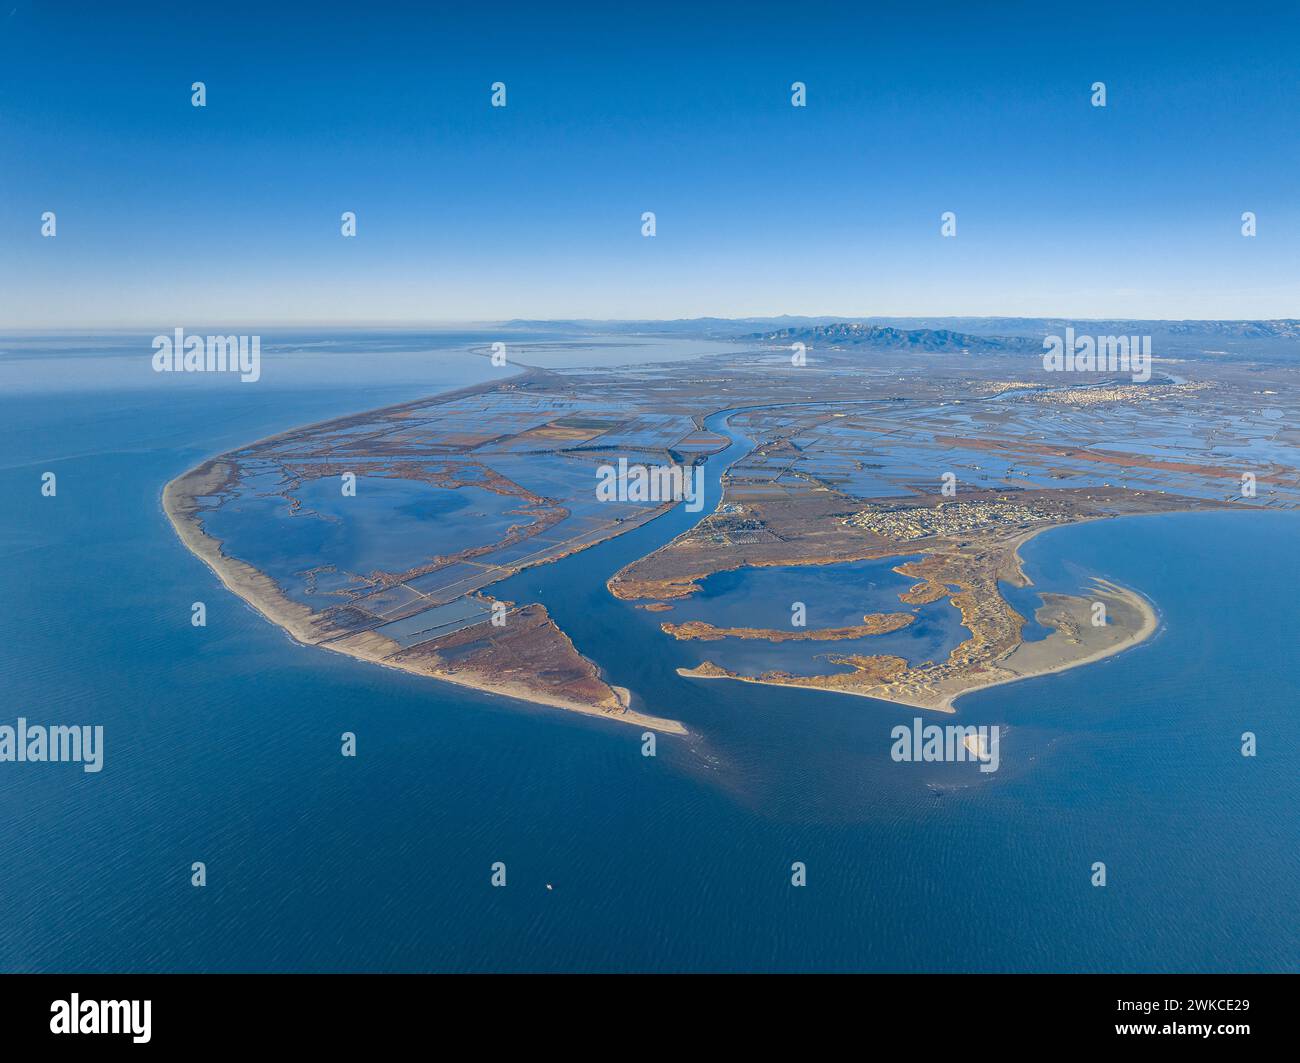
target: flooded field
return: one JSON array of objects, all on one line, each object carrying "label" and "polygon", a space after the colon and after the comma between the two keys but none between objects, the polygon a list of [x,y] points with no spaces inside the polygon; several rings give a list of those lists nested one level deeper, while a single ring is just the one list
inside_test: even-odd
[{"label": "flooded field", "polygon": [[376,476],[358,480],[355,495],[344,495],[340,477],[319,478],[285,486],[285,494],[273,493],[281,482],[272,473],[255,476],[203,520],[208,534],[222,541],[227,555],[247,562],[275,579],[290,597],[307,604],[339,599],[341,592],[370,589],[368,577],[377,572],[398,573],[425,565],[444,555],[455,553],[476,536],[503,537],[511,525],[532,523],[516,499],[469,485],[450,490],[421,482]]}]

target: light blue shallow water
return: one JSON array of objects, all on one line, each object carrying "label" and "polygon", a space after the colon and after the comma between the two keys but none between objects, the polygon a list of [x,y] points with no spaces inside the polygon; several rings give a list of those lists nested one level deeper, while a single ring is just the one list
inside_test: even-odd
[{"label": "light blue shallow water", "polygon": [[[959,703],[961,722],[1005,725],[1000,772],[891,762],[889,729],[916,713],[870,700],[676,677],[675,649],[652,615],[596,592],[602,579],[653,537],[671,532],[676,513],[584,554],[585,583],[550,565],[522,575],[579,645],[652,709],[687,721],[693,738],[660,740],[658,757],[642,758],[637,729],[511,703],[298,646],[226,592],[175,539],[158,505],[161,484],[205,456],[290,426],[468,381],[475,373],[453,358],[433,366],[396,357],[367,364],[368,388],[281,379],[273,386],[161,386],[30,391],[0,399],[1,721],[103,724],[106,767],[96,776],[67,765],[0,765],[0,969],[9,970],[826,970],[1296,970],[1300,956],[1300,735],[1295,514],[1213,514],[1132,519],[1047,532],[1027,549],[1031,573],[1065,564],[1130,585],[1159,605],[1163,629],[1150,643],[1100,665],[971,695]],[[58,472],[58,498],[40,498],[39,474]],[[490,888],[489,865],[506,861],[510,886]],[[357,732],[359,757],[338,756],[342,731]],[[207,862],[209,886],[189,886],[191,861]],[[789,886],[792,861],[808,864],[808,887]],[[208,628],[188,624],[193,601],[207,602]],[[1242,731],[1258,734],[1259,756],[1239,755]],[[1107,862],[1109,886],[1088,884],[1095,860]]]},{"label": "light blue shallow water", "polygon": [[725,628],[760,628],[794,632],[795,605],[803,606],[804,631],[860,625],[867,614],[913,614],[912,623],[897,631],[855,639],[774,642],[758,639],[693,640],[680,647],[683,665],[693,666],[706,659],[736,672],[753,675],[778,669],[801,675],[826,674],[851,670],[826,660],[827,655],[894,654],[914,664],[942,660],[971,633],[962,626],[960,612],[947,598],[922,606],[905,606],[897,596],[918,582],[892,570],[912,557],[895,557],[887,559],[818,566],[749,567],[717,573],[700,582],[700,590],[689,598],[672,603],[671,610],[653,613],[656,623],[701,621]]},{"label": "light blue shallow water", "polygon": [[[278,473],[264,478],[267,483],[242,485],[238,495],[202,517],[205,532],[221,541],[224,554],[247,562],[275,579],[289,597],[319,609],[339,604],[338,589],[364,589],[363,577],[377,571],[402,572],[464,549],[469,544],[503,539],[511,526],[530,523],[518,499],[468,484],[452,490],[416,481],[378,476],[359,477],[352,496],[343,496],[340,477],[329,476],[306,481],[289,491],[302,505],[292,516]],[[302,573],[326,565],[333,566],[332,573],[318,575],[311,590]]]}]

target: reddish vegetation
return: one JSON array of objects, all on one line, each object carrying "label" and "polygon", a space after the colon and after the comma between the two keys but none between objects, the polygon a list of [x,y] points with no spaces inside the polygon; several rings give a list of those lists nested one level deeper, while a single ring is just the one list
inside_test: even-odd
[{"label": "reddish vegetation", "polygon": [[458,678],[495,689],[511,685],[528,692],[599,707],[610,713],[621,713],[625,708],[591,662],[578,653],[570,640],[551,620],[544,606],[533,604],[513,612],[504,628],[482,623],[437,640],[413,647],[393,656],[394,663],[450,678]]},{"label": "reddish vegetation", "polygon": [[906,604],[917,605],[930,604],[943,598],[948,592],[946,587],[942,583],[927,581],[916,584],[898,596],[900,601]]}]

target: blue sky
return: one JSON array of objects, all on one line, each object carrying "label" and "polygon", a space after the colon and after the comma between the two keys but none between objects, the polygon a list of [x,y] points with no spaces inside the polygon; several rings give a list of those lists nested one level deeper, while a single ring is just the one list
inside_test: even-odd
[{"label": "blue sky", "polygon": [[[801,4],[651,5],[375,4],[59,4],[0,0],[0,324],[18,326],[245,324],[778,314],[1267,317],[1300,315],[1300,73],[1295,6],[1135,12],[1106,4]],[[358,237],[339,236],[342,211],[358,213]],[[790,107],[792,81],[807,82],[808,107]],[[941,212],[957,213],[957,238],[939,236]],[[507,83],[508,107],[489,106],[491,83]],[[41,238],[40,215],[57,212],[58,237]],[[1240,215],[1256,211],[1260,235],[1242,238]],[[1108,107],[1090,106],[1090,85],[1107,82]],[[208,107],[191,107],[190,84],[206,82]],[[657,213],[658,235],[640,236],[642,211]]]}]

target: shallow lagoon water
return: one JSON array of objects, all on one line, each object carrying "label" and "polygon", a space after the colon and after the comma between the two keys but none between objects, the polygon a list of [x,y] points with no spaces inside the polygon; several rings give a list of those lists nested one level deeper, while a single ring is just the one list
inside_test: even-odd
[{"label": "shallow lagoon water", "polygon": [[[0,968],[7,970],[1186,970],[1295,969],[1300,952],[1300,779],[1300,665],[1295,654],[1298,515],[1272,513],[1179,515],[1087,524],[1040,535],[1034,548],[1137,589],[1158,605],[1163,630],[1149,643],[1101,664],[963,697],[957,720],[1006,726],[1002,769],[992,777],[891,762],[889,729],[917,713],[867,699],[676,677],[651,613],[611,613],[609,595],[539,586],[579,645],[649,705],[685,720],[694,733],[642,758],[638,729],[487,697],[297,645],[232,596],[176,541],[158,504],[162,484],[205,457],[286,427],[427,392],[430,375],[385,374],[378,360],[368,390],[162,388],[0,399],[0,493],[8,500],[0,526],[0,661],[8,716],[105,726],[105,769],[95,776],[61,765],[0,765]],[[633,545],[616,540],[584,555],[597,584]],[[508,861],[511,886],[491,889],[489,865]],[[39,474],[58,472],[58,499],[40,498]],[[339,757],[341,731],[358,733],[358,758]],[[206,860],[209,886],[190,887],[191,861]],[[808,864],[808,887],[789,887],[791,861]],[[192,601],[208,602],[208,627],[189,626]],[[1110,885],[1091,888],[1090,865],[1105,859]],[[1259,756],[1240,756],[1241,732],[1259,735]]]},{"label": "shallow lagoon water", "polygon": [[777,642],[731,638],[719,640],[690,640],[677,643],[676,652],[688,667],[706,660],[747,675],[779,669],[802,675],[828,674],[849,669],[825,660],[827,654],[898,655],[914,664],[945,659],[954,647],[970,635],[961,623],[961,614],[947,598],[922,606],[903,605],[897,596],[918,581],[892,571],[909,557],[818,566],[747,567],[710,575],[691,598],[672,603],[672,610],[652,614],[658,623],[698,620],[722,627],[791,630],[795,603],[803,604],[807,630],[861,625],[864,615],[875,613],[912,613],[917,619],[901,630],[857,639]]},{"label": "shallow lagoon water", "polygon": [[[223,542],[223,551],[272,576],[292,599],[320,608],[331,591],[364,587],[358,578],[378,571],[402,572],[464,549],[467,544],[501,538],[512,524],[529,524],[518,499],[469,485],[448,489],[420,482],[380,476],[358,476],[355,495],[343,495],[339,477],[305,481],[292,491],[302,508],[294,514],[283,497],[261,493],[270,485],[257,484],[203,517],[205,531]],[[326,565],[334,566],[335,572],[318,574],[313,595],[302,573]]]}]

